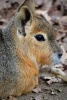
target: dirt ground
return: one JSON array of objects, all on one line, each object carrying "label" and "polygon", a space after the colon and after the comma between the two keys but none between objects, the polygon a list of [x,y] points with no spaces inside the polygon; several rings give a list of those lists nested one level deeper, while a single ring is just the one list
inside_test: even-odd
[{"label": "dirt ground", "polygon": [[44,80],[40,79],[40,81],[39,86],[40,86],[42,91],[41,91],[38,93],[28,93],[27,95],[23,95],[20,97],[16,99],[20,100],[67,100],[67,83],[54,83],[50,85],[46,84],[46,82]]}]

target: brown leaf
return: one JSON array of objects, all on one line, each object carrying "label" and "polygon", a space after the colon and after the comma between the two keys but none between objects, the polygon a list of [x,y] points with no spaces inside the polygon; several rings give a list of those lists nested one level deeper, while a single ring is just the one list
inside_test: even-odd
[{"label": "brown leaf", "polygon": [[50,94],[52,95],[56,95],[56,93],[52,90]]},{"label": "brown leaf", "polygon": [[44,77],[43,76],[44,80],[46,80],[46,81],[49,85],[53,83],[56,83],[61,82],[61,79],[54,77]]},{"label": "brown leaf", "polygon": [[43,100],[43,99],[42,95],[37,95],[39,96],[36,96],[34,100]]},{"label": "brown leaf", "polygon": [[[67,53],[66,53],[64,48],[62,44],[61,47],[63,51],[63,55],[61,59],[61,61],[64,65],[66,63],[67,65],[67,62],[64,61],[67,61]],[[66,47],[67,49],[67,45],[66,43]]]},{"label": "brown leaf", "polygon": [[38,86],[37,88],[33,89],[33,91],[31,92],[38,93],[42,92],[41,88]]}]

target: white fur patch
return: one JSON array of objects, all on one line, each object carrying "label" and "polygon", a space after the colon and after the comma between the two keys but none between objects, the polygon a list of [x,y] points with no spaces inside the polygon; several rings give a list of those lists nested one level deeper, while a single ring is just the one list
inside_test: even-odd
[{"label": "white fur patch", "polygon": [[22,38],[22,33],[20,32],[22,32],[20,28],[17,28],[17,34],[18,38]]}]

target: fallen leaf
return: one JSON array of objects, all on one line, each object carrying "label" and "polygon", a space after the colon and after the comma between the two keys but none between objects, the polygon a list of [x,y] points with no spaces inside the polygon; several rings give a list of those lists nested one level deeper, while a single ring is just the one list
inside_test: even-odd
[{"label": "fallen leaf", "polygon": [[47,84],[51,85],[49,84],[61,82],[61,79],[60,78],[52,77],[43,77],[43,78],[47,83]]},{"label": "fallen leaf", "polygon": [[[61,45],[62,51],[63,49],[63,54],[61,60],[62,63],[65,64],[65,60],[67,60],[67,53],[65,51],[65,47],[64,49],[63,45]],[[66,45],[66,47],[67,47],[67,46]]]},{"label": "fallen leaf", "polygon": [[55,89],[56,91],[62,93],[62,89],[58,88],[60,89]]},{"label": "fallen leaf", "polygon": [[37,93],[41,93],[42,91],[40,87],[39,86],[35,88],[35,90],[34,88],[32,92]]},{"label": "fallen leaf", "polygon": [[50,94],[52,95],[56,95],[56,93],[52,90]]},{"label": "fallen leaf", "polygon": [[36,96],[34,100],[43,100],[43,99],[42,95],[37,95],[39,96]]}]

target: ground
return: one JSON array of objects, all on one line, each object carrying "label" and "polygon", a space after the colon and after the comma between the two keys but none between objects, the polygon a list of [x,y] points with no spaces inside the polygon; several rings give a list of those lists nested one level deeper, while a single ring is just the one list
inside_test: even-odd
[{"label": "ground", "polygon": [[22,96],[17,99],[19,100],[67,100],[67,84],[65,83],[54,83],[50,85],[47,84],[44,80],[40,79],[39,87],[41,87],[41,91],[38,93],[29,93],[26,95],[22,95]]}]

